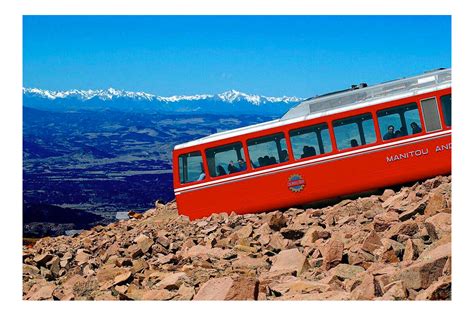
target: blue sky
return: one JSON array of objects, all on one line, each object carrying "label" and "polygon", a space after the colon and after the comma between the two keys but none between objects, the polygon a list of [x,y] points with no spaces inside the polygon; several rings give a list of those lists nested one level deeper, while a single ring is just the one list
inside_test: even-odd
[{"label": "blue sky", "polygon": [[270,96],[288,95],[306,97],[346,88],[354,83],[366,82],[371,84],[417,74],[434,68],[451,67],[451,16],[23,16],[23,86],[55,90],[72,89],[102,89],[110,87],[134,91],[143,91],[164,96],[180,94],[217,93],[231,89]]}]

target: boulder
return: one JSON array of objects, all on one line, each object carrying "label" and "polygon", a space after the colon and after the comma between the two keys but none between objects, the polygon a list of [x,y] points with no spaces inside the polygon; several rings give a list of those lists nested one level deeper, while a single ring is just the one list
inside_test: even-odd
[{"label": "boulder", "polygon": [[328,271],[330,275],[334,275],[342,279],[351,279],[355,278],[358,274],[365,272],[364,268],[360,266],[351,265],[347,264],[338,264],[337,266]]},{"label": "boulder", "polygon": [[376,232],[380,232],[384,231],[388,229],[394,224],[398,222],[399,222],[399,217],[398,213],[391,211],[383,213],[379,214],[377,214],[374,218],[374,222],[373,220],[374,225],[374,229]]},{"label": "boulder", "polygon": [[194,294],[193,300],[256,300],[258,291],[257,281],[255,279],[242,277],[235,280],[230,277],[224,277],[220,278],[213,278],[204,283],[199,289],[195,296]]},{"label": "boulder", "polygon": [[344,246],[344,245],[340,240],[330,239],[324,247],[322,252],[323,258],[323,269],[328,270],[337,265],[341,262],[343,254]]},{"label": "boulder", "polygon": [[182,284],[186,282],[189,283],[190,281],[185,272],[178,272],[176,273],[172,273],[163,278],[156,286],[157,289],[176,290],[178,290]]},{"label": "boulder", "polygon": [[446,236],[451,236],[451,214],[445,213],[439,213],[435,215],[426,219],[424,223],[429,235],[432,240],[436,240],[441,239]]},{"label": "boulder", "polygon": [[372,231],[364,240],[361,249],[370,253],[373,254],[375,250],[383,246],[382,242],[378,234],[374,231]]},{"label": "boulder", "polygon": [[428,202],[424,211],[424,214],[428,216],[429,217],[443,211],[447,206],[446,200],[444,196],[440,193],[434,192],[434,193],[429,195],[428,200]]},{"label": "boulder", "polygon": [[279,253],[275,258],[275,260],[271,267],[270,272],[291,270],[290,271],[296,272],[296,275],[299,275],[310,267],[306,257],[296,248],[291,248],[293,249],[284,250]]},{"label": "boulder", "polygon": [[272,230],[279,231],[279,230],[287,225],[287,220],[283,213],[279,212],[274,212],[268,217],[267,222],[269,226]]},{"label": "boulder", "polygon": [[416,296],[416,300],[451,300],[451,275],[442,277],[430,285],[427,289]]},{"label": "boulder", "polygon": [[451,243],[447,243],[433,249],[425,251],[420,257],[420,258],[411,265],[402,269],[399,273],[394,276],[394,280],[402,280],[407,288],[417,290],[427,288],[443,274],[443,269],[447,261],[451,256]]}]

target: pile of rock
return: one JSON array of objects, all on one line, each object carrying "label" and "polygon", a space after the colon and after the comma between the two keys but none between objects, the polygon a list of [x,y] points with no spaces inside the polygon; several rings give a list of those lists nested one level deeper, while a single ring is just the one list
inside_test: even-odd
[{"label": "pile of rock", "polygon": [[438,300],[451,298],[451,176],[434,178],[394,192],[388,188],[382,195],[342,201],[336,205],[318,209],[292,209],[267,213],[242,215],[214,214],[207,218],[190,222],[187,217],[178,216],[175,204],[157,205],[137,219],[124,220],[105,226],[98,226],[77,235],[41,239],[31,248],[24,247],[23,260],[23,299],[31,300],[267,300]]}]

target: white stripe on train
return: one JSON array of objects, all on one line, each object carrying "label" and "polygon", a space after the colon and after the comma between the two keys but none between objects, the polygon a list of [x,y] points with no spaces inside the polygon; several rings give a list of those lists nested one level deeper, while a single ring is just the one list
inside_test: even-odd
[{"label": "white stripe on train", "polygon": [[446,135],[451,134],[451,130],[447,130],[420,136],[419,137],[407,139],[391,143],[374,146],[352,151],[341,153],[305,161],[296,162],[291,164],[249,173],[238,175],[231,177],[193,185],[182,188],[174,189],[175,195],[176,195],[189,190],[193,190],[228,182],[233,182],[236,180],[247,178],[251,178],[259,175],[263,175],[269,173],[274,173],[278,171],[284,171],[288,169],[292,169],[306,165],[322,162],[329,160],[334,160],[348,156],[356,155],[362,153],[374,151],[391,147],[397,147],[404,144],[416,143],[422,140],[433,138],[438,138]]}]

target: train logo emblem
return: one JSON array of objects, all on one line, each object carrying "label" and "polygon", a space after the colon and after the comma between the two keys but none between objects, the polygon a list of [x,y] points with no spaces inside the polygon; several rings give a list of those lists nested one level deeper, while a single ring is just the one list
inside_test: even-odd
[{"label": "train logo emblem", "polygon": [[293,192],[299,192],[303,190],[305,186],[305,181],[302,177],[302,176],[298,174],[293,174],[295,175],[291,175],[288,180],[288,189]]}]

